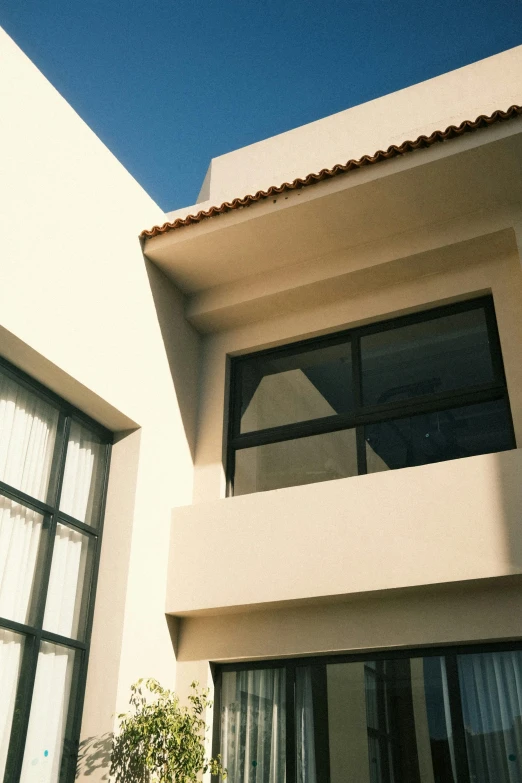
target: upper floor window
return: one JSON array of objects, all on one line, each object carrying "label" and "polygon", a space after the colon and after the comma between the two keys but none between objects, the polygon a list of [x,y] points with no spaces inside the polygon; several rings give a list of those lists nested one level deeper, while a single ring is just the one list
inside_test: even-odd
[{"label": "upper floor window", "polygon": [[236,495],[425,464],[514,448],[515,442],[492,299],[485,297],[470,302],[460,303],[242,357],[232,359],[231,407],[228,452],[228,477],[232,492]]},{"label": "upper floor window", "polygon": [[0,781],[63,783],[74,780],[96,579],[109,452],[110,435],[105,429],[7,364],[0,365]]}]

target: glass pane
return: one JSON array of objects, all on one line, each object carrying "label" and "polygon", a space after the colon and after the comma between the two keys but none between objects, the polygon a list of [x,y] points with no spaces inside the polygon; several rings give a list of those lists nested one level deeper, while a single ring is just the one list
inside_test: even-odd
[{"label": "glass pane", "polygon": [[362,376],[363,380],[363,402],[367,405],[390,403],[427,394],[438,393],[492,381],[494,376],[484,309],[476,309],[446,316],[361,337]]},{"label": "glass pane", "polygon": [[24,645],[24,637],[13,632],[0,628],[0,761],[0,780],[4,780],[4,775],[13,718]]},{"label": "glass pane", "polygon": [[365,666],[365,687],[367,723],[368,727],[377,729],[379,726],[377,700],[377,676],[375,670]]},{"label": "glass pane", "polygon": [[0,372],[0,480],[40,500],[46,499],[59,414],[53,406]]},{"label": "glass pane", "polygon": [[369,770],[371,783],[386,783],[385,779],[382,774],[380,751],[380,744],[377,738],[370,736],[368,739],[368,748]]},{"label": "glass pane", "polygon": [[234,481],[234,494],[239,495],[256,492],[306,484],[357,475],[356,438],[354,429],[335,432],[239,450],[235,456],[236,461]]},{"label": "glass pane", "polygon": [[287,356],[275,355],[252,359],[241,363],[239,370],[240,374],[240,433],[246,432],[329,416],[348,411],[353,407],[351,352],[350,343],[344,343],[340,345],[323,347]]},{"label": "glass pane", "polygon": [[307,666],[299,666],[296,670],[295,705],[296,754],[297,766],[297,783],[316,783],[316,766],[314,720],[314,701],[313,697],[311,667]]},{"label": "glass pane", "polygon": [[424,659],[418,658],[411,660],[413,702],[415,710],[416,732],[419,755],[420,768],[427,776],[429,772],[434,779],[450,783],[457,783],[457,773],[451,713],[451,700],[455,697],[450,691],[446,669],[446,663],[444,657],[428,657]]},{"label": "glass pane", "polygon": [[509,412],[505,401],[499,400],[433,413],[429,413],[365,426],[367,467],[368,473],[426,464],[487,453],[493,453],[514,448]]},{"label": "glass pane", "polygon": [[70,638],[77,638],[83,635],[85,619],[85,607],[86,588],[90,579],[94,541],[91,537],[58,523],[57,525],[43,626],[45,630]]},{"label": "glass pane", "polygon": [[88,429],[76,421],[72,421],[70,430],[64,477],[60,502],[60,510],[79,520],[95,526],[98,522],[99,508],[104,469],[104,448],[99,437]]},{"label": "glass pane", "polygon": [[368,732],[368,725],[366,695],[366,677],[365,664],[361,662],[333,664],[327,666],[327,690],[330,772],[331,783],[357,783],[377,779],[380,759],[377,740],[371,742]]},{"label": "glass pane", "polygon": [[30,624],[33,620],[32,612],[34,608],[32,598],[36,595],[38,587],[40,542],[44,520],[43,516],[0,494],[0,616],[17,622]]},{"label": "glass pane", "polygon": [[40,649],[26,742],[20,783],[58,783],[62,766],[70,761],[64,752],[68,731],[67,721],[76,652],[70,649],[43,641]]},{"label": "glass pane", "polygon": [[[400,660],[380,661],[373,667],[362,662],[358,663],[331,664],[327,666],[328,720],[331,783],[357,783],[368,780],[383,783],[419,781],[419,760],[416,733],[416,709],[413,697],[410,663],[406,658]],[[428,775],[421,779],[434,783],[432,776]]]},{"label": "glass pane", "polygon": [[522,783],[522,652],[515,651],[457,656],[466,746],[471,780],[500,783]]},{"label": "glass pane", "polygon": [[222,676],[221,717],[221,752],[223,764],[228,770],[227,780],[254,783],[283,783],[285,776],[285,740],[286,734],[285,685],[285,669],[268,669],[236,672],[224,672]]}]

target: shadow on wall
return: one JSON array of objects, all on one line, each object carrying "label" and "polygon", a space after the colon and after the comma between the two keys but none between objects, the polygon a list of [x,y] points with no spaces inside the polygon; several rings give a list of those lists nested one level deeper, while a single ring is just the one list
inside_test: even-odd
[{"label": "shadow on wall", "polygon": [[107,733],[98,737],[88,737],[80,743],[77,767],[76,779],[95,775],[97,781],[109,780],[109,770],[113,737],[112,733]]},{"label": "shadow on wall", "polygon": [[195,454],[200,344],[200,334],[186,321],[184,313],[184,297],[161,271],[145,258],[146,269],[169,365],[176,395],[187,440],[193,461]]}]

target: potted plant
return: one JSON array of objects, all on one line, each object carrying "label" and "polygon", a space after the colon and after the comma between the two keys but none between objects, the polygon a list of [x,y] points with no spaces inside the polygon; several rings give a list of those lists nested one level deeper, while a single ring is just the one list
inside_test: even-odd
[{"label": "potted plant", "polygon": [[197,682],[192,683],[188,706],[183,706],[175,692],[164,688],[154,679],[140,680],[131,686],[130,713],[119,715],[120,727],[114,737],[111,761],[111,775],[116,783],[196,783],[201,773],[210,772],[225,779],[227,771],[222,768],[220,757],[207,759],[205,754],[204,741],[206,730],[204,715],[206,708],[212,704],[208,698],[208,689],[200,690]]}]

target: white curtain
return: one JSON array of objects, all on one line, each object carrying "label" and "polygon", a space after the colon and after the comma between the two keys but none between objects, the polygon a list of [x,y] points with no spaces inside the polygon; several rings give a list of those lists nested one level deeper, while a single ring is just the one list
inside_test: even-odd
[{"label": "white curtain", "polygon": [[222,692],[222,761],[228,772],[227,782],[232,783],[284,783],[286,774],[285,761],[286,712],[285,707],[285,673],[283,669],[268,669],[224,673]]},{"label": "white curtain", "polygon": [[51,466],[58,416],[58,411],[51,405],[7,377],[0,374],[0,480],[40,500],[45,500]]},{"label": "white curtain", "polygon": [[38,663],[20,783],[58,783],[65,735],[68,709],[75,654],[73,650],[46,642],[42,642]]},{"label": "white curtain", "polygon": [[[45,499],[48,485],[58,418],[58,411],[50,405],[5,376],[0,374],[0,480],[38,499]],[[41,515],[1,495],[0,500],[0,616],[24,623],[28,621],[28,613],[43,519]]]},{"label": "white curtain", "polygon": [[296,668],[296,687],[295,704],[297,772],[298,783],[316,783],[316,771],[314,725],[311,671],[309,666]]},{"label": "white curtain", "polygon": [[92,524],[93,503],[101,469],[101,447],[99,439],[85,427],[74,421],[71,424],[64,477],[60,502],[60,509],[71,516],[81,521]]},{"label": "white curtain", "polygon": [[[15,382],[0,374],[0,480],[38,499],[46,500],[58,421],[58,410]],[[52,783],[58,781],[72,672],[73,651],[43,642],[40,651],[22,777],[23,782]],[[42,516],[0,495],[0,616],[24,623],[29,621],[30,604],[43,521]],[[57,524],[50,578],[45,609],[44,628],[67,637],[76,637],[79,630],[81,603],[88,551],[88,537],[63,525]],[[67,452],[66,465],[60,506],[67,513],[83,521],[90,522],[96,485],[101,469],[99,440],[82,425],[72,421]],[[20,635],[0,630],[0,781],[7,754],[23,640]]]},{"label": "white curtain", "polygon": [[[39,499],[46,499],[58,418],[57,410],[12,380],[0,373],[0,480]],[[43,519],[41,515],[0,495],[0,616],[23,623],[27,622]],[[0,779],[3,775],[8,747],[23,644],[23,637],[5,630],[0,630],[0,759]]]},{"label": "white curtain", "polygon": [[468,759],[471,780],[481,783],[522,783],[522,652],[501,652],[459,656],[458,665]]},{"label": "white curtain", "polygon": [[5,629],[0,629],[0,760],[0,780],[3,780],[8,750],[19,675],[23,648],[23,638],[17,634]]},{"label": "white curtain", "polygon": [[29,622],[30,599],[33,589],[35,570],[43,520],[41,515],[5,497],[0,495],[0,616],[22,623]]},{"label": "white curtain", "polygon": [[58,523],[56,532],[43,626],[44,629],[70,638],[76,638],[78,634],[88,547],[89,542],[87,537],[81,533]]}]

